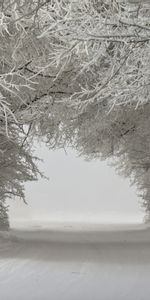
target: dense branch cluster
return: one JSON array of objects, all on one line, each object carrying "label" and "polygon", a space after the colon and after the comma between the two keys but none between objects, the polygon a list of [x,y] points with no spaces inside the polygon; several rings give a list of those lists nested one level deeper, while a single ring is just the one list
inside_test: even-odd
[{"label": "dense branch cluster", "polygon": [[150,142],[149,126],[150,122],[149,114],[150,110],[149,98],[150,88],[150,7],[149,3],[137,1],[97,0],[5,0],[0,2],[0,133],[0,172],[5,175],[0,176],[0,199],[4,199],[10,194],[24,198],[23,183],[27,180],[36,180],[39,172],[36,166],[31,152],[32,146],[32,138],[37,136],[47,142],[50,148],[65,147],[69,145],[76,148],[80,154],[88,159],[100,157],[102,160],[112,156],[124,175],[130,176],[142,192],[143,202],[148,213],[150,209],[150,156],[149,152]]}]

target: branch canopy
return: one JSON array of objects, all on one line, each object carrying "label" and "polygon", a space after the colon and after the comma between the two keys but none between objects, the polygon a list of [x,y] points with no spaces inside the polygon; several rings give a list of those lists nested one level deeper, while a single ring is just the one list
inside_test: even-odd
[{"label": "branch canopy", "polygon": [[149,117],[150,107],[150,5],[149,1],[140,1],[92,0],[20,0],[8,0],[0,2],[0,120],[1,124],[0,131],[2,142],[0,148],[1,171],[5,170],[5,176],[0,185],[1,195],[7,195],[11,193],[23,197],[23,182],[36,179],[39,172],[34,162],[31,149],[35,137],[45,141],[50,148],[55,148],[71,146],[77,149],[79,153],[88,159],[98,158],[105,159],[113,156],[117,165],[124,175],[130,176],[142,193],[146,210],[150,211],[149,189],[150,178],[149,173],[150,159],[149,152],[150,138],[149,129],[150,121]]}]

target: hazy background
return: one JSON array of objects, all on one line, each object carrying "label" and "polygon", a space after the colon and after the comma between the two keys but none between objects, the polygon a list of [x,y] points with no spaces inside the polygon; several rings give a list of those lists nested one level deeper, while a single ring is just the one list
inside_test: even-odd
[{"label": "hazy background", "polygon": [[137,196],[135,187],[130,186],[129,180],[122,178],[116,174],[114,169],[108,166],[106,162],[97,161],[88,162],[84,161],[83,158],[77,156],[75,152],[71,150],[67,150],[67,155],[64,150],[54,151],[50,151],[43,144],[36,149],[36,154],[42,158],[44,162],[40,162],[40,168],[49,179],[50,180],[39,179],[39,182],[26,184],[26,199],[29,205],[26,205],[19,200],[10,201],[10,220],[12,226],[17,226],[21,224],[29,223],[39,224],[45,222],[78,222],[113,223],[142,223],[144,214],[140,206],[139,200]]},{"label": "hazy background", "polygon": [[[29,231],[11,230],[11,239],[1,236],[0,241],[0,293],[2,299],[31,300],[52,299],[71,300],[82,299],[125,300],[129,299],[136,300],[149,300],[150,289],[149,285],[150,267],[150,230],[141,226],[119,231],[122,227],[120,223],[141,223],[144,215],[142,211],[134,188],[129,186],[129,181],[116,175],[114,169],[107,166],[105,162],[96,161],[92,162],[86,162],[82,159],[77,157],[74,151],[69,151],[67,156],[64,151],[49,151],[44,147],[38,147],[37,153],[45,160],[40,165],[46,176],[49,176],[49,181],[44,180],[26,185],[26,195],[28,206],[19,201],[11,201],[10,208],[11,225],[14,227],[19,226],[29,226]],[[60,223],[62,228],[66,222],[75,222],[87,224],[96,223],[104,224],[119,223],[118,227],[108,226],[109,230],[105,230],[106,226],[101,226],[102,230],[95,231],[86,225],[87,231],[76,231],[77,227],[69,226],[70,230],[49,230],[32,230],[32,226],[46,223],[51,221],[51,225]]]}]

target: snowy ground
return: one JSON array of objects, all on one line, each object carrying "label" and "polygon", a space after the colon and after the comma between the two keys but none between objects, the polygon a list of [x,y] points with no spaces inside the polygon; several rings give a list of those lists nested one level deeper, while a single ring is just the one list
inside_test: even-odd
[{"label": "snowy ground", "polygon": [[128,299],[137,300],[149,300],[150,290],[149,280],[150,276],[150,229],[138,228],[123,229],[118,231],[117,228],[107,228],[100,231],[75,230],[58,231],[54,230],[47,230],[19,231],[13,230],[9,235],[1,234],[0,241],[0,300],[7,300],[81,300],[124,300]]}]

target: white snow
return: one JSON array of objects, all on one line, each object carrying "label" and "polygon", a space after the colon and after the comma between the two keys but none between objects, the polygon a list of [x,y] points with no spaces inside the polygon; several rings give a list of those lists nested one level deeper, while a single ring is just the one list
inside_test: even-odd
[{"label": "white snow", "polygon": [[114,228],[100,231],[68,230],[57,231],[54,228],[50,230],[31,230],[33,231],[14,230],[8,234],[1,234],[0,239],[0,300],[88,300],[125,300],[129,299],[136,300],[149,300],[150,290],[149,280],[150,274],[150,230],[142,228],[128,228],[124,227],[121,231]]}]

